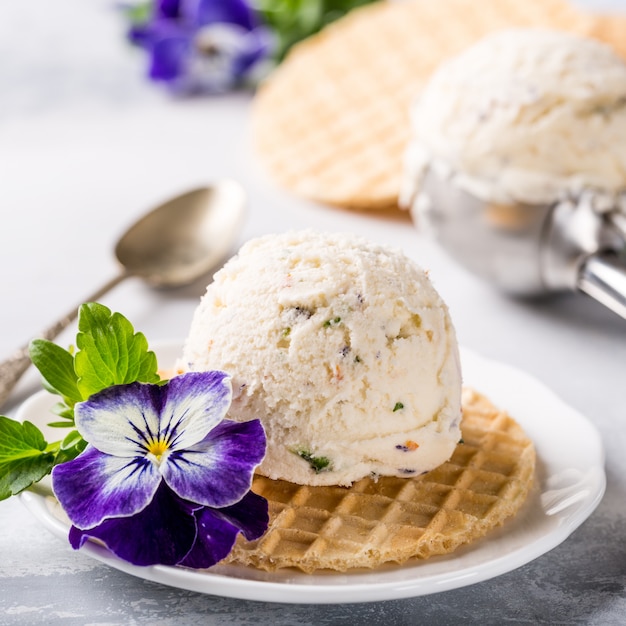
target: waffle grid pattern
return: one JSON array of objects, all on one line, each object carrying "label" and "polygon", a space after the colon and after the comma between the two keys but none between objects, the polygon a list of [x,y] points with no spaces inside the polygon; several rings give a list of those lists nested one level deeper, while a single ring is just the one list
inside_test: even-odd
[{"label": "waffle grid pattern", "polygon": [[312,200],[353,209],[385,209],[397,206],[404,150],[410,135],[409,107],[412,99],[439,63],[462,50],[487,34],[501,28],[520,26],[557,28],[620,43],[623,51],[626,20],[608,23],[606,16],[592,16],[575,9],[565,0],[457,0],[412,0],[404,2],[379,2],[353,11],[321,32],[297,45],[257,93],[252,112],[252,130],[255,149],[270,175],[282,186]]},{"label": "waffle grid pattern", "polygon": [[346,570],[352,568],[375,567],[386,562],[402,562],[412,557],[424,558],[450,552],[460,545],[478,538],[516,512],[525,500],[533,478],[535,457],[533,446],[514,419],[497,409],[480,394],[467,390],[464,397],[463,443],[459,444],[450,460],[435,470],[416,478],[381,477],[376,481],[366,478],[349,487],[310,487],[256,476],[252,489],[269,500],[271,521],[269,531],[259,541],[238,543],[228,560],[270,570],[284,567],[296,567],[309,573],[319,569]]}]

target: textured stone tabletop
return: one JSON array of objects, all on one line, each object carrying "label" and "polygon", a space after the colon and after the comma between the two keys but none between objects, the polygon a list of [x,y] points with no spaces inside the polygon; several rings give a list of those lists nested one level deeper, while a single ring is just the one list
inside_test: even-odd
[{"label": "textured stone tabletop", "polygon": [[[99,563],[48,532],[17,498],[0,502],[0,625],[255,624],[293,625],[354,624],[626,624],[626,322],[582,296],[570,294],[539,302],[509,300],[467,273],[416,232],[407,218],[357,214],[313,205],[275,189],[259,169],[248,146],[249,97],[244,94],[176,101],[142,79],[142,56],[124,44],[122,24],[112,2],[101,0],[32,0],[26,3],[0,2],[0,355],[7,355],[116,272],[111,250],[116,237],[144,208],[178,191],[222,177],[238,178],[250,194],[249,215],[239,243],[266,232],[311,226],[324,230],[350,231],[402,248],[429,271],[438,290],[449,305],[461,344],[487,357],[517,367],[543,383],[598,428],[606,451],[607,491],[602,501],[586,522],[557,547],[524,566],[487,581],[449,591],[405,599],[374,602],[311,605],[249,601],[193,592],[146,581]],[[204,284],[171,292],[155,291],[132,279],[102,299],[107,306],[122,312],[153,341],[184,337]],[[21,401],[40,388],[36,374],[30,370],[12,396],[4,412],[13,417]],[[70,329],[60,340],[69,342],[76,329]]]}]

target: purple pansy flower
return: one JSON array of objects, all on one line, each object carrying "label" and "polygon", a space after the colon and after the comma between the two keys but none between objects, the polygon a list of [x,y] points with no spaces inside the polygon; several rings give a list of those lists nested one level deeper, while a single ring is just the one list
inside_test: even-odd
[{"label": "purple pansy flower", "polygon": [[223,559],[231,551],[239,531],[249,540],[259,538],[268,526],[268,501],[250,491],[253,473],[265,454],[265,435],[259,420],[240,423],[223,419],[232,398],[230,378],[222,371],[188,373],[174,378],[162,385],[136,383],[114,386],[95,394],[75,407],[76,428],[89,444],[77,458],[52,469],[53,491],[71,521],[70,542],[76,550],[90,537],[99,539],[119,557],[137,565],[162,564],[206,568]]},{"label": "purple pansy flower", "polygon": [[245,0],[156,0],[149,21],[133,26],[129,34],[132,41],[147,49],[150,54],[149,76],[154,80],[167,82],[174,90],[181,92],[219,92],[229,89],[250,77],[272,53],[275,43],[271,30],[261,23],[256,13]]}]

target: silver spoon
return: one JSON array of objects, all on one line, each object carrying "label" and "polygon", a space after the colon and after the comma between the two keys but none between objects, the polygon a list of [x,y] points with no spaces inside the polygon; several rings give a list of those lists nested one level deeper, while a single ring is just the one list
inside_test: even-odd
[{"label": "silver spoon", "polygon": [[487,280],[504,291],[519,296],[534,296],[556,291],[570,290],[584,292],[626,319],[626,215],[620,206],[603,206],[598,195],[588,190],[576,198],[567,198],[553,204],[499,204],[485,201],[466,191],[454,183],[454,175],[444,175],[428,167],[420,183],[419,195],[412,208],[417,226],[431,234],[451,256],[475,274]]},{"label": "silver spoon", "polygon": [[[125,279],[135,276],[144,279],[148,284],[158,287],[172,287],[188,284],[207,273],[228,254],[243,222],[246,204],[246,196],[242,187],[234,181],[224,179],[210,187],[200,188],[171,199],[143,216],[122,235],[115,248],[115,254],[121,266],[119,273],[84,301],[95,301]],[[0,365],[0,407],[4,402],[30,364],[28,342]],[[36,337],[52,340],[76,318],[78,311],[77,307]]]}]

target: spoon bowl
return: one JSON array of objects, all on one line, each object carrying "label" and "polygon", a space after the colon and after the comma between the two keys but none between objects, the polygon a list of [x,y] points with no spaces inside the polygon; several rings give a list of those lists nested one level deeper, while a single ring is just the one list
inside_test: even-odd
[{"label": "spoon bowl", "polygon": [[198,188],[168,201],[151,211],[131,226],[120,238],[115,248],[115,256],[128,274],[141,277],[154,287],[173,287],[189,283],[206,273],[227,255],[243,223],[246,201],[245,193],[239,184],[226,179],[210,187]]},{"label": "spoon bowl", "polygon": [[[154,287],[174,287],[188,284],[206,274],[227,256],[240,230],[245,216],[246,194],[239,184],[231,180],[222,180],[209,187],[199,188],[171,199],[153,209],[128,228],[119,240],[115,248],[115,254],[121,267],[120,272],[83,301],[96,301],[116,285],[130,276],[138,276]],[[0,407],[30,364],[29,341],[0,365]],[[79,307],[74,307],[70,312],[48,328],[33,337],[52,340],[76,318]]]}]

